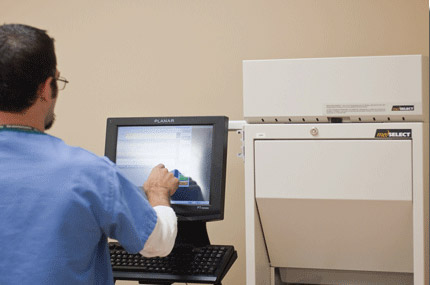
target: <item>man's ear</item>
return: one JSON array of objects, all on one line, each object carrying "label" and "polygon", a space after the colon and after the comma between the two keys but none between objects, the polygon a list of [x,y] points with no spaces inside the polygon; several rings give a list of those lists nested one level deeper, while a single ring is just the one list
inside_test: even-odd
[{"label": "man's ear", "polygon": [[50,87],[50,84],[54,77],[50,76],[44,82],[40,84],[37,90],[37,94],[41,101],[47,101],[48,98],[51,98],[51,95],[52,91]]}]

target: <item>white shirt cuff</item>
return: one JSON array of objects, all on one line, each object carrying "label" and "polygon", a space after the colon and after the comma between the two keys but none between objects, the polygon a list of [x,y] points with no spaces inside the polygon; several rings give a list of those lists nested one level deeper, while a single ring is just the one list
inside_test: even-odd
[{"label": "white shirt cuff", "polygon": [[157,222],[155,227],[153,231],[147,240],[143,248],[139,253],[146,257],[166,256],[170,253],[174,246],[177,233],[177,219],[176,215],[171,207],[165,206],[155,206],[154,209],[157,214]]}]

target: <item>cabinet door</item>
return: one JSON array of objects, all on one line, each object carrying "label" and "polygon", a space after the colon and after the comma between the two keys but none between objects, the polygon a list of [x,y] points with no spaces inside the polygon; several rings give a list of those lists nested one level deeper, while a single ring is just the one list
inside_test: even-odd
[{"label": "cabinet door", "polygon": [[255,180],[257,205],[272,266],[285,267],[402,272],[412,272],[413,267],[412,228],[412,160],[411,141],[407,140],[263,140],[255,142]]}]

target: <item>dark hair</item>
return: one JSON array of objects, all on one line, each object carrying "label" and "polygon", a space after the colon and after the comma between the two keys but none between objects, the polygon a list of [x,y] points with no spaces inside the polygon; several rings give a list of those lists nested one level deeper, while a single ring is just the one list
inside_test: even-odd
[{"label": "dark hair", "polygon": [[56,67],[56,58],[54,46],[54,40],[47,35],[46,31],[35,28],[30,26],[18,24],[5,24],[0,27],[0,111],[12,112],[17,113],[24,111],[34,104],[37,96],[37,90],[40,84],[46,81],[47,78],[51,76],[55,77]]}]

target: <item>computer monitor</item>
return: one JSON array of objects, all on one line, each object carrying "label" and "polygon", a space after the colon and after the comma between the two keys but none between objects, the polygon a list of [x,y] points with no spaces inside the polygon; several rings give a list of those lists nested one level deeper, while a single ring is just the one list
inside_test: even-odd
[{"label": "computer monitor", "polygon": [[161,163],[179,179],[179,187],[176,192],[171,198],[171,204],[178,217],[179,221],[204,221],[222,220],[224,216],[224,209],[228,123],[228,118],[221,116],[213,116],[209,117],[155,117],[125,118],[107,118],[105,155],[118,166],[123,175],[137,186],[142,187],[153,167]]}]

